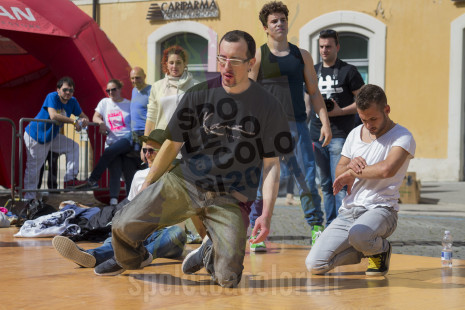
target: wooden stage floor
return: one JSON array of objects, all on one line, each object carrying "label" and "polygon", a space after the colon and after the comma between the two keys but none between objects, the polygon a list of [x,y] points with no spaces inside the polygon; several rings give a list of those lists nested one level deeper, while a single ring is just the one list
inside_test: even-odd
[{"label": "wooden stage floor", "polygon": [[[440,268],[440,258],[399,255],[392,254],[390,272],[386,277],[367,277],[363,274],[366,264],[341,267],[324,276],[314,276],[306,272],[304,262],[310,247],[270,243],[268,254],[246,254],[245,268],[240,287],[236,289],[225,289],[213,284],[204,269],[194,276],[181,274],[181,260],[158,259],[143,270],[126,272],[116,277],[101,277],[94,275],[93,269],[79,268],[71,262],[62,258],[54,249],[49,238],[35,239],[13,238],[17,228],[0,228],[1,294],[0,309],[183,309],[367,309],[371,308],[392,309],[465,309],[465,260],[455,260],[453,269]],[[98,244],[80,243],[83,248],[93,248]],[[193,249],[198,245],[188,245],[187,249]]]}]

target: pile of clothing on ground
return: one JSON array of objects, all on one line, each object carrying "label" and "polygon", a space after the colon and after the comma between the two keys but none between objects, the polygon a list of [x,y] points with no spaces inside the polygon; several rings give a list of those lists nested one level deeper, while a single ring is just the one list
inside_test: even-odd
[{"label": "pile of clothing on ground", "polygon": [[[34,199],[18,205],[9,211],[5,208],[0,208],[0,227],[8,227],[14,225],[20,227],[20,231],[13,236],[18,237],[36,238],[41,237],[51,237],[59,235],[66,236],[75,241],[83,241],[102,242],[111,235],[111,222],[113,217],[128,201],[124,200],[115,206],[95,207],[89,207],[73,201],[63,201],[59,207],[59,211],[54,207],[39,200]],[[187,236],[187,243],[201,243],[202,239],[196,230],[194,225],[189,218],[185,223],[185,232]]]},{"label": "pile of clothing on ground", "polygon": [[115,214],[123,205],[99,207],[89,207],[81,205],[73,201],[66,201],[61,204],[58,211],[53,207],[35,199],[28,201],[26,205],[19,209],[10,211],[4,208],[0,219],[5,218],[0,227],[8,227],[11,225],[21,226],[20,231],[13,236],[18,237],[49,237],[59,235],[67,236],[76,241],[86,240],[98,242],[106,239],[111,232],[111,220]]}]

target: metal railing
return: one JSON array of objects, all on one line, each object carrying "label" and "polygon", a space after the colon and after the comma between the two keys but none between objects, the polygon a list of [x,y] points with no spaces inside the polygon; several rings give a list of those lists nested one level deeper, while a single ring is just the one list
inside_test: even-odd
[{"label": "metal railing", "polygon": [[[65,136],[73,142],[66,141],[62,138],[57,139],[53,137],[46,148],[37,148],[43,152],[34,159],[30,156],[29,162],[34,168],[29,173],[33,172],[35,175],[28,175],[29,188],[25,188],[24,180],[23,173],[24,169],[23,164],[26,153],[25,149],[26,145],[25,139],[31,139],[31,130],[33,125],[38,135],[46,136],[45,124],[50,123],[51,124],[60,125],[58,121],[27,118],[22,118],[19,123],[19,180],[18,193],[21,199],[27,193],[31,192],[36,193],[55,193],[75,191],[80,191],[73,188],[64,186],[64,181],[62,175],[66,173],[64,167],[66,164],[68,171],[71,162],[77,163],[79,167],[77,175],[78,179],[84,180],[88,178],[89,168],[93,168],[92,162],[102,154],[104,150],[105,135],[98,134],[98,123],[90,123],[86,128],[77,133],[71,125],[66,124],[62,127],[65,132],[57,133],[53,125],[51,135],[69,133]],[[53,174],[44,172],[41,178],[38,167],[43,164],[45,170],[57,170],[57,180],[55,188],[45,188],[45,184],[49,185],[52,183],[49,179]],[[44,152],[50,150],[58,150],[60,154],[58,162],[55,164],[53,160],[49,160],[48,166],[44,165],[48,156]],[[106,173],[105,183],[100,182],[98,190],[108,190],[108,170]],[[74,146],[79,148],[77,160],[75,157]],[[63,165],[63,153],[72,158],[66,158],[66,163]],[[39,188],[35,187],[31,188],[30,184],[41,184],[43,185]],[[27,131],[27,136],[24,134],[27,122],[30,124]],[[28,145],[32,143],[37,145],[37,141],[27,141]],[[91,139],[96,147],[91,148],[90,144]],[[89,155],[91,149],[93,149],[91,158]],[[35,178],[31,181],[30,177]],[[72,131],[68,130],[72,127]],[[39,124],[44,124],[40,127]],[[72,145],[71,150],[69,145]],[[37,162],[30,162],[34,160]]]},{"label": "metal railing", "polygon": [[[73,177],[77,176],[79,180],[86,180],[94,167],[94,163],[101,157],[105,149],[105,142],[106,136],[99,133],[99,123],[89,123],[87,127],[79,132],[74,131],[74,126],[67,124],[60,128],[52,126],[50,135],[64,135],[58,139],[54,138],[45,144],[37,141],[39,133],[43,137],[47,136],[46,124],[62,126],[59,122],[51,120],[44,120],[29,118],[22,118],[19,122],[18,131],[13,120],[6,118],[0,118],[0,124],[5,123],[11,127],[11,143],[10,166],[11,172],[9,189],[0,189],[0,194],[11,194],[10,204],[14,205],[15,201],[22,200],[27,193],[39,194],[69,192],[82,190],[64,186],[64,176],[66,172],[72,170],[69,165],[71,161],[75,167]],[[99,181],[99,188],[92,191],[109,191],[109,174],[108,169]],[[32,164],[28,177],[29,185],[25,186],[25,172],[24,165],[25,161],[27,165]],[[59,153],[54,155],[48,152],[53,149]],[[19,163],[19,168],[16,172],[16,159]],[[31,129],[33,129],[35,137],[31,138]],[[16,150],[18,146],[18,160],[16,156]],[[41,167],[44,171],[42,176],[40,171]],[[8,150],[6,146],[1,150]],[[24,160],[29,156],[29,161]],[[66,161],[63,155],[66,154]],[[35,152],[35,156],[30,156]]]}]

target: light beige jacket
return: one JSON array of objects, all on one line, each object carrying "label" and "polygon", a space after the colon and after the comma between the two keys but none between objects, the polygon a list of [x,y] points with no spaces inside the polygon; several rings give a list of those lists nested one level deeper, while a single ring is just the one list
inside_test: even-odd
[{"label": "light beige jacket", "polygon": [[185,71],[181,77],[177,78],[166,75],[164,78],[154,83],[151,89],[147,113],[147,120],[149,120],[155,124],[155,129],[160,129],[165,130],[171,117],[172,116],[184,93],[191,87],[198,83],[189,72]]}]

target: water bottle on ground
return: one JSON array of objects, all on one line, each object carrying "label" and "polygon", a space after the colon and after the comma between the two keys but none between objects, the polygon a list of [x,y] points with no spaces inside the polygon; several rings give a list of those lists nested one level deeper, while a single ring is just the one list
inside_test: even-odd
[{"label": "water bottle on ground", "polygon": [[442,267],[452,267],[452,246],[453,240],[450,231],[445,231],[444,236],[442,240],[442,244],[443,248],[441,253],[441,257]]}]

